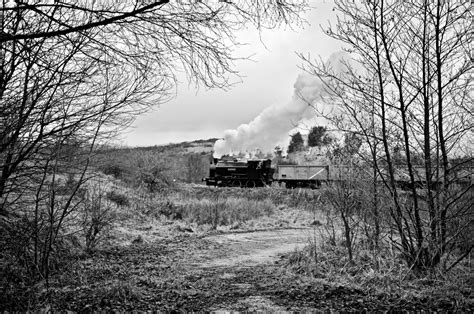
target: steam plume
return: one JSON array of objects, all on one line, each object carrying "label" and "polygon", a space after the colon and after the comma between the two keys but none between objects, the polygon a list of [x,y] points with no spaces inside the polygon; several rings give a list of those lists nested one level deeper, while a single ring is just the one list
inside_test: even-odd
[{"label": "steam plume", "polygon": [[[265,109],[249,123],[240,125],[237,129],[227,130],[224,133],[223,139],[217,141],[214,146],[214,156],[219,157],[225,154],[230,154],[240,152],[260,150],[263,152],[272,152],[276,145],[286,147],[289,140],[289,132],[295,128],[301,120],[306,120],[314,116],[314,111],[310,105],[321,100],[321,96],[324,91],[322,82],[316,77],[307,73],[303,73],[298,76],[294,86],[294,93],[290,101],[286,103],[273,105]],[[340,61],[344,54],[340,52],[331,55],[328,61],[337,71],[340,67]]]}]

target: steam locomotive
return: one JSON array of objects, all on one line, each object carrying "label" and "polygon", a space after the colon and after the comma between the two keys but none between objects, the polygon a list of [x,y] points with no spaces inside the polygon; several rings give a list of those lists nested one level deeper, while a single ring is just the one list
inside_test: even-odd
[{"label": "steam locomotive", "polygon": [[224,158],[220,159],[214,158],[210,168],[210,174],[208,178],[203,179],[207,185],[238,187],[261,187],[272,184],[273,180],[274,168],[271,167],[271,159],[256,159],[244,161],[233,158]]}]

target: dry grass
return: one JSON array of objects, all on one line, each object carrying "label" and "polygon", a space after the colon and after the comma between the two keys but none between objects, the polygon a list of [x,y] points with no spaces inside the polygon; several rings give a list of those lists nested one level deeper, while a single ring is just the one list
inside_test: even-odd
[{"label": "dry grass", "polygon": [[454,310],[474,307],[474,301],[472,297],[472,288],[474,281],[471,262],[467,260],[448,273],[437,269],[423,274],[414,274],[406,265],[399,256],[392,251],[388,246],[375,250],[363,249],[358,249],[353,262],[349,261],[345,247],[340,245],[310,243],[304,250],[290,254],[284,259],[283,265],[288,269],[303,276],[308,276],[335,285],[353,288],[363,291],[367,295],[371,295],[381,299],[398,299],[399,304],[417,304],[434,308]]},{"label": "dry grass", "polygon": [[177,208],[179,209],[184,220],[191,223],[196,223],[200,225],[207,224],[211,224],[216,227],[219,225],[230,225],[265,216],[271,215],[275,210],[275,205],[268,199],[260,201],[234,197],[222,199],[195,199],[179,200],[175,203]]},{"label": "dry grass", "polygon": [[[64,298],[64,304],[81,300],[75,308],[88,310],[82,304],[88,304],[90,298],[95,298],[97,308],[132,308],[137,304],[147,304],[151,294],[157,292],[174,302],[170,286],[194,297],[194,290],[208,291],[208,286],[193,288],[197,277],[192,274],[187,277],[180,263],[187,260],[196,260],[198,250],[204,259],[217,251],[199,237],[190,237],[191,232],[198,233],[199,227],[204,232],[214,229],[218,230],[287,227],[297,223],[304,226],[324,224],[320,230],[329,225],[321,212],[320,191],[302,190],[287,190],[276,187],[251,189],[229,188],[212,188],[195,185],[176,185],[164,188],[158,193],[151,193],[145,188],[128,186],[110,176],[101,176],[102,190],[108,201],[114,202],[113,212],[115,219],[113,231],[116,247],[104,242],[98,253],[91,257],[85,255],[74,259],[78,267],[72,272],[64,268],[61,276],[74,278],[58,291],[58,296]],[[414,302],[431,302],[435,307],[444,308],[443,304],[456,304],[448,310],[472,308],[472,269],[469,263],[460,264],[449,273],[434,272],[420,276],[412,276],[400,258],[387,247],[376,251],[366,249],[362,243],[355,246],[356,252],[353,264],[348,262],[345,247],[341,246],[340,236],[330,245],[326,234],[316,234],[306,249],[286,256],[279,271],[287,272],[296,278],[281,284],[291,284],[298,280],[319,280],[329,285],[338,285],[363,291],[367,295],[379,296],[390,303],[393,297]],[[21,286],[11,290],[5,289],[9,294],[4,300],[12,303],[4,308],[17,308],[17,299],[46,297],[31,290],[26,297],[19,293]],[[215,278],[210,278],[209,287],[213,287]],[[113,248],[112,253],[103,253],[108,248]],[[199,251],[202,246],[210,246],[204,251]],[[114,300],[115,304],[109,304],[107,300]],[[111,263],[111,256],[115,257],[115,262]],[[187,248],[184,241],[190,241]],[[40,302],[31,299],[32,304]],[[192,230],[186,234],[184,229]],[[12,277],[9,282],[18,279]]]},{"label": "dry grass", "polygon": [[318,191],[294,190],[287,190],[276,187],[251,189],[237,188],[221,188],[207,187],[200,185],[176,185],[163,189],[158,193],[150,193],[144,189],[120,187],[114,184],[113,191],[108,194],[109,198],[116,203],[120,202],[121,206],[118,213],[120,221],[145,221],[151,218],[160,221],[180,221],[188,224],[203,225],[210,225],[215,228],[219,226],[234,226],[261,218],[273,216],[277,213],[295,211],[307,214],[316,211],[316,203],[319,196]]},{"label": "dry grass", "polygon": [[131,302],[139,300],[142,298],[142,293],[140,289],[134,282],[119,280],[115,280],[111,281],[108,281],[103,284],[95,289],[95,294],[102,297],[102,301],[104,305],[111,300],[118,300],[123,303]]},{"label": "dry grass", "polygon": [[176,184],[163,187],[160,192],[151,193],[144,187],[136,187],[128,185],[119,179],[101,174],[99,179],[103,184],[103,191],[107,200],[113,203],[114,209],[115,224],[111,231],[111,236],[104,245],[127,245],[140,237],[147,242],[185,232],[191,232],[197,234],[203,234],[216,231],[223,232],[234,230],[257,230],[277,228],[309,226],[315,220],[322,221],[322,216],[318,211],[316,204],[320,191],[300,190],[289,190],[277,187],[249,189],[243,188],[218,188],[192,184]]}]

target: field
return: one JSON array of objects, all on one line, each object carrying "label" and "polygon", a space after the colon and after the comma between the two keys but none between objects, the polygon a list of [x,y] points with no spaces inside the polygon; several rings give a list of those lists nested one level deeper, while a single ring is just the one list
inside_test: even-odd
[{"label": "field", "polygon": [[[474,307],[472,295],[473,278],[470,258],[465,259],[447,274],[435,271],[419,274],[412,274],[389,241],[388,230],[384,229],[381,243],[377,249],[364,242],[362,223],[355,231],[353,259],[349,261],[343,239],[343,227],[327,201],[328,187],[317,190],[302,189],[288,190],[276,186],[250,189],[205,187],[198,178],[206,173],[206,159],[210,157],[209,143],[144,150],[136,149],[110,151],[96,159],[93,179],[88,182],[88,190],[101,195],[97,219],[102,227],[91,239],[90,233],[78,231],[63,244],[69,249],[67,254],[59,255],[49,277],[42,280],[29,281],[28,273],[2,255],[0,310],[15,311],[95,311],[100,310],[129,311],[133,310],[226,311],[264,311],[341,310],[353,311],[370,310],[427,310],[472,311]],[[72,218],[69,232],[78,223]],[[195,165],[201,165],[197,172],[192,170]]]}]

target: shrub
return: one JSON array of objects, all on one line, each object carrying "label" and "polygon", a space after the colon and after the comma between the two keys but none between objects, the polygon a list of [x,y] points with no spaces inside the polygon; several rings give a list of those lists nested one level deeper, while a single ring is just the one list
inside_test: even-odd
[{"label": "shrub", "polygon": [[99,168],[104,174],[108,175],[112,175],[114,178],[119,179],[123,178],[125,173],[127,172],[124,166],[122,165],[117,164],[113,163],[108,163],[103,165]]},{"label": "shrub", "polygon": [[141,289],[132,283],[124,281],[113,281],[109,282],[103,286],[96,289],[96,295],[101,296],[102,300],[101,304],[105,305],[112,304],[116,302],[125,303],[140,300],[143,295]]},{"label": "shrub", "polygon": [[119,193],[114,190],[107,192],[106,196],[108,200],[109,200],[117,205],[121,207],[130,206],[130,202],[128,197],[124,194]]},{"label": "shrub", "polygon": [[110,202],[108,202],[104,194],[101,190],[99,185],[90,187],[92,188],[86,194],[83,205],[82,216],[82,225],[85,241],[85,248],[88,253],[95,249],[99,242],[107,237],[109,229],[114,219],[113,209]]}]

